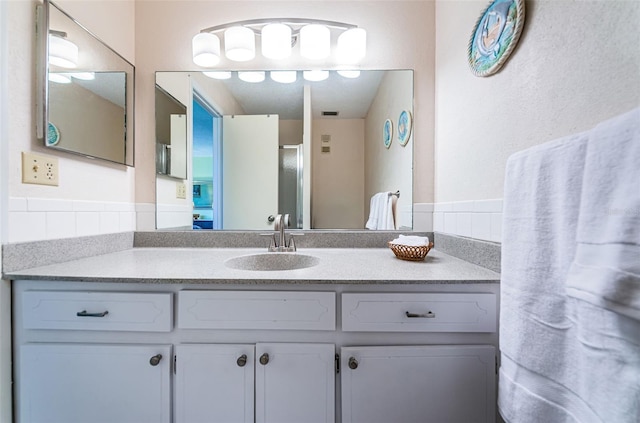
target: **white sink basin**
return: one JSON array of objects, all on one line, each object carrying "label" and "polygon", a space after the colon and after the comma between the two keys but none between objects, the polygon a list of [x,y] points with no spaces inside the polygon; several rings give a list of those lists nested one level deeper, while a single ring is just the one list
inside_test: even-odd
[{"label": "white sink basin", "polygon": [[313,256],[295,253],[278,252],[265,253],[241,256],[232,258],[225,261],[225,265],[230,268],[242,270],[261,271],[274,271],[291,270],[307,268],[315,266],[320,262],[319,258]]}]

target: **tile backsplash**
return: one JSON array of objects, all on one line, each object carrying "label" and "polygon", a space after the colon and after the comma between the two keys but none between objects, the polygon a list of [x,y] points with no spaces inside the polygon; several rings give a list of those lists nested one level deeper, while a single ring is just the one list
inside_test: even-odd
[{"label": "tile backsplash", "polygon": [[436,203],[433,206],[433,231],[483,240],[495,242],[501,242],[502,234],[502,199],[492,199],[488,200],[465,201]]},{"label": "tile backsplash", "polygon": [[8,242],[12,243],[53,239],[66,238],[134,231],[136,227],[136,207],[133,203],[35,198],[23,198],[13,197],[9,199],[8,216]]},{"label": "tile backsplash", "polygon": [[[106,234],[142,230],[155,230],[155,204],[138,204],[134,203],[11,197],[9,201],[8,214],[8,242],[12,243]],[[501,242],[502,228],[502,199],[434,203],[414,203],[413,208],[413,230],[420,232],[437,232],[495,242]],[[160,206],[158,219],[177,223],[176,216],[180,216],[180,226],[190,224],[190,209],[177,208],[172,205]],[[401,223],[408,224],[411,215],[408,210],[400,210]],[[186,214],[189,221],[181,222]]]}]

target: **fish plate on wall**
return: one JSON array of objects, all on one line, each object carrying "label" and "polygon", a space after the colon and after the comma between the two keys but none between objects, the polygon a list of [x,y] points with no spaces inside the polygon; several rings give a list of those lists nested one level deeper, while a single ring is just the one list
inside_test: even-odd
[{"label": "fish plate on wall", "polygon": [[525,17],[525,7],[524,0],[494,0],[484,10],[477,21],[471,36],[468,47],[468,61],[472,71],[477,76],[489,76],[497,72],[507,60],[514,49],[521,34]]}]

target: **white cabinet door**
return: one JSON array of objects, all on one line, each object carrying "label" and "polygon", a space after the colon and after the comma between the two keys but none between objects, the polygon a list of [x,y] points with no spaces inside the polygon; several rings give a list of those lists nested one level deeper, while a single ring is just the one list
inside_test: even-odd
[{"label": "white cabinet door", "polygon": [[219,423],[252,423],[254,419],[254,345],[212,345],[195,344],[176,346],[175,407],[175,423],[201,423],[206,422]]},{"label": "white cabinet door", "polygon": [[256,345],[256,423],[330,423],[335,421],[335,346],[331,344],[309,344],[265,343]]},{"label": "white cabinet door", "polygon": [[378,347],[344,347],[341,353],[342,423],[387,423],[391,422],[414,423],[482,423],[495,422],[496,383],[495,364],[495,350],[493,346],[400,346]]},{"label": "white cabinet door", "polygon": [[171,345],[135,345],[39,344],[27,344],[20,347],[18,374],[19,385],[18,406],[18,423],[31,423],[87,423],[169,423],[171,419],[170,412],[170,369]]}]

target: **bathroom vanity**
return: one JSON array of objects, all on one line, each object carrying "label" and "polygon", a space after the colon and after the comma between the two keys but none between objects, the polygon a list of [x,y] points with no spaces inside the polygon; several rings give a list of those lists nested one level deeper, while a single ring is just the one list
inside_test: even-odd
[{"label": "bathroom vanity", "polygon": [[135,248],[124,251],[9,273],[13,280],[16,422],[62,421],[173,422],[382,422],[494,422],[496,418],[496,378],[499,274],[432,249],[424,263],[397,260],[388,249],[307,249],[303,252],[319,259],[311,268],[275,271],[232,270],[223,263],[230,258],[265,252],[257,249]]}]

